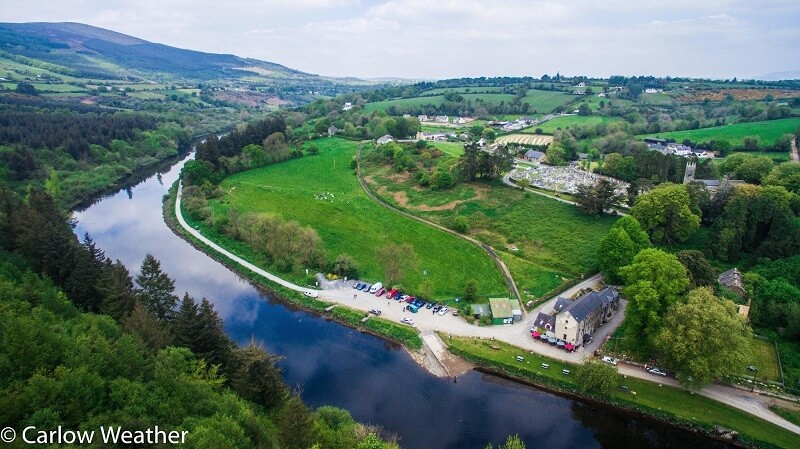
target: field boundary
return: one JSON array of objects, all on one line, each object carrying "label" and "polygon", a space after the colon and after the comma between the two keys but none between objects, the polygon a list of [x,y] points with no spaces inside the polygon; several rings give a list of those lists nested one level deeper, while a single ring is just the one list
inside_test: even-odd
[{"label": "field boundary", "polygon": [[356,153],[356,170],[357,178],[364,191],[372,200],[386,208],[419,222],[456,236],[465,240],[481,248],[488,253],[502,273],[506,281],[507,285],[516,298],[524,314],[526,312],[518,289],[510,271],[491,246],[470,237],[461,234],[455,231],[412,214],[397,208],[385,202],[376,195],[369,187],[363,177],[360,165],[360,159],[362,147],[359,146]]}]

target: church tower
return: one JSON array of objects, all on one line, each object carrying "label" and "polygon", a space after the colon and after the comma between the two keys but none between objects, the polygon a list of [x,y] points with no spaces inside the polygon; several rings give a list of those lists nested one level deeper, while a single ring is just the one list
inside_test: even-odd
[{"label": "church tower", "polygon": [[691,183],[695,181],[696,163],[695,161],[687,161],[684,177],[683,184],[687,184]]}]

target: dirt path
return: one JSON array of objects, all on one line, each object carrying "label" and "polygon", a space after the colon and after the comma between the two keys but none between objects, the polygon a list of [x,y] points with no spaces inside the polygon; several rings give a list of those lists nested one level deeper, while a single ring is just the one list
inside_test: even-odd
[{"label": "dirt path", "polygon": [[363,176],[360,165],[361,146],[356,153],[357,169],[357,178],[362,188],[369,197],[374,201],[384,207],[414,220],[456,236],[466,240],[482,248],[492,257],[496,264],[503,274],[510,290],[513,293],[520,305],[521,310],[525,313],[521,296],[514,281],[509,269],[497,254],[493,248],[486,244],[470,237],[458,233],[445,227],[399,209],[385,202],[375,195],[368,185]]},{"label": "dirt path", "polygon": [[791,157],[792,161],[796,162],[800,162],[800,155],[798,154],[797,139],[796,137],[792,139],[791,150]]}]

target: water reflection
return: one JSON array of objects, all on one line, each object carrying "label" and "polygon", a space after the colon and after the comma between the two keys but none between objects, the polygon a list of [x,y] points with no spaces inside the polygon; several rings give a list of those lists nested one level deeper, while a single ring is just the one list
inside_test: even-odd
[{"label": "water reflection", "polygon": [[75,213],[77,235],[88,232],[108,256],[120,260],[135,274],[148,251],[160,260],[164,269],[175,279],[178,294],[186,292],[197,298],[206,297],[212,300],[226,324],[226,332],[241,345],[253,340],[261,342],[271,351],[286,357],[281,363],[288,384],[299,389],[305,401],[313,406],[330,404],[348,409],[358,421],[380,425],[399,435],[404,448],[449,449],[484,448],[488,442],[501,444],[508,435],[519,434],[528,447],[566,448],[673,447],[718,448],[712,441],[647,420],[639,420],[615,411],[594,408],[551,394],[474,371],[459,377],[458,383],[433,377],[413,362],[403,350],[382,340],[278,303],[262,295],[248,283],[172,234],[162,220],[162,197],[177,178],[181,163]]}]

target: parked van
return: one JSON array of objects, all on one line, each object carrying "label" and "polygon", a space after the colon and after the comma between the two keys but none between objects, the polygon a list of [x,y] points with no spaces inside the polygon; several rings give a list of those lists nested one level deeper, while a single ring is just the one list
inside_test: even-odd
[{"label": "parked van", "polygon": [[370,293],[374,294],[375,293],[383,287],[382,283],[379,282],[375,284],[369,289],[369,293]]}]

